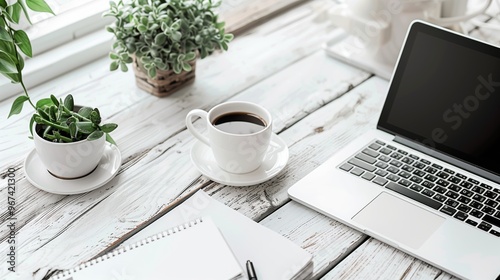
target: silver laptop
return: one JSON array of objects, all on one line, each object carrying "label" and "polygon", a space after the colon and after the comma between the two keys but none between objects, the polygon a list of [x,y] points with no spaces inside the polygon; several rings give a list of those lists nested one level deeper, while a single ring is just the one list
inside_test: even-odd
[{"label": "silver laptop", "polygon": [[470,279],[500,279],[500,48],[421,21],[414,21],[410,27],[388,90],[388,94],[376,128],[351,143],[289,189],[289,197],[299,202],[461,278]]}]

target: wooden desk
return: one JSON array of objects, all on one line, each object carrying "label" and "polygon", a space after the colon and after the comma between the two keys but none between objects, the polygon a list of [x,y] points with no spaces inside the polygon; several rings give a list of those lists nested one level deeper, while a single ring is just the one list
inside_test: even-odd
[{"label": "wooden desk", "polygon": [[[99,107],[104,118],[119,124],[119,128],[113,133],[123,157],[123,164],[116,178],[99,189],[80,195],[56,195],[39,190],[26,180],[22,161],[33,148],[27,129],[31,111],[26,107],[21,116],[5,119],[14,97],[1,102],[0,200],[2,209],[0,257],[0,279],[42,279],[58,269],[67,269],[94,257],[127,233],[162,211],[178,198],[200,188],[218,200],[297,243],[314,255],[314,279],[449,279],[453,277],[423,262],[290,200],[286,190],[348,143],[375,125],[386,94],[389,82],[327,56],[321,48],[335,27],[318,17],[316,8],[319,1],[265,1],[276,3],[275,9],[255,11],[244,6],[256,1],[232,0],[225,14],[237,34],[228,52],[216,54],[198,62],[196,82],[169,97],[158,98],[143,92],[135,86],[133,73],[109,72],[109,60],[105,57],[31,90],[30,94],[36,100],[52,94],[63,96],[72,92],[78,104],[90,104]],[[184,125],[185,115],[194,108],[208,109],[226,100],[245,100],[260,103],[271,111],[275,119],[274,130],[289,145],[290,159],[284,171],[270,181],[255,186],[235,187],[216,184],[200,174],[191,163],[189,153],[194,141]],[[9,168],[15,168],[16,190],[16,222],[17,254],[16,273],[7,272],[8,229],[7,212],[7,173]],[[472,34],[499,43],[494,31],[476,30]],[[232,12],[245,13],[244,17]]]}]

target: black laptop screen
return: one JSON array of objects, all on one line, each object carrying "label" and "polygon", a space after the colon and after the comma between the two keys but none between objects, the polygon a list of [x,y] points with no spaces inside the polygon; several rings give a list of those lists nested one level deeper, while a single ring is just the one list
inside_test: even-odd
[{"label": "black laptop screen", "polygon": [[415,23],[407,39],[389,90],[388,96],[378,124],[379,128],[413,141],[424,144],[428,147],[487,171],[500,175],[500,49],[471,39],[420,23]]}]

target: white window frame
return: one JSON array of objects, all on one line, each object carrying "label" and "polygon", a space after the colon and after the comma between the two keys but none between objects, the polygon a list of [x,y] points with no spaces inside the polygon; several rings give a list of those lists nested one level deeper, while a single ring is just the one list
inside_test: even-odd
[{"label": "white window frame", "polygon": [[[33,51],[33,58],[26,59],[25,67],[23,71],[23,80],[28,90],[55,77],[106,55],[111,51],[113,34],[105,31],[105,26],[111,24],[114,19],[110,17],[103,17],[102,14],[109,9],[109,1],[96,0],[45,20],[35,24],[26,31],[31,40]],[[23,92],[20,84],[13,84],[6,78],[0,75],[0,101]]]}]

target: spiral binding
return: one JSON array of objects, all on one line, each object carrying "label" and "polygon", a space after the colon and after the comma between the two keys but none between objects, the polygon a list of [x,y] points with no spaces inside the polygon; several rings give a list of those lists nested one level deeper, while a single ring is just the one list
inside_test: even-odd
[{"label": "spiral binding", "polygon": [[50,278],[50,280],[61,280],[66,278],[79,271],[90,267],[111,258],[132,250],[139,247],[153,242],[181,231],[203,222],[202,217],[197,219],[189,222],[172,228],[147,238],[130,245],[114,250],[102,256],[83,263],[76,267],[59,273]]}]

